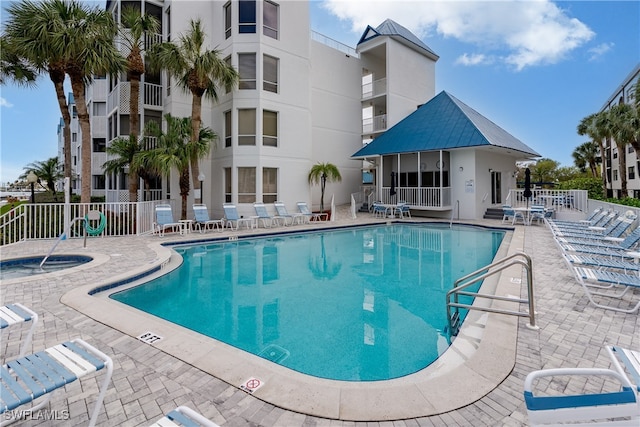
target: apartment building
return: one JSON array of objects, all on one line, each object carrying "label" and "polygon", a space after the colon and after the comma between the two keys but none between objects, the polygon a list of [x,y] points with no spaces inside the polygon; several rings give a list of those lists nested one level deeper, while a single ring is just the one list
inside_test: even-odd
[{"label": "apartment building", "polygon": [[[218,136],[216,146],[200,165],[203,182],[203,200],[215,216],[222,216],[222,203],[233,202],[248,213],[256,201],[270,203],[280,199],[291,207],[298,201],[306,201],[317,208],[320,202],[320,186],[310,186],[307,179],[311,167],[318,162],[335,164],[341,172],[343,182],[327,184],[326,198],[334,196],[336,204],[348,203],[351,194],[363,190],[363,162],[350,156],[435,95],[435,66],[438,56],[405,28],[391,20],[367,29],[354,49],[311,31],[308,1],[239,0],[229,1],[135,1],[109,0],[106,7],[118,18],[124,5],[137,4],[143,12],[156,16],[161,23],[161,40],[175,40],[187,31],[192,19],[200,19],[207,37],[207,48],[216,50],[240,72],[239,86],[227,93],[221,89],[217,104],[203,99],[202,119]],[[87,98],[92,118],[93,147],[92,174],[105,176],[101,169],[106,157],[103,150],[114,138],[127,136],[129,131],[129,83],[124,74],[94,81]],[[184,92],[168,75],[145,73],[142,77],[140,95],[140,122],[159,121],[166,112],[178,118],[191,116],[191,95]],[[114,201],[128,199],[126,178],[124,174],[93,179],[93,193]],[[144,198],[179,199],[177,175],[158,181],[156,193]],[[78,163],[82,156],[75,152]],[[79,175],[82,164],[74,172]]]},{"label": "apartment building", "polygon": [[[626,152],[626,159],[627,195],[622,194],[621,187],[620,155],[615,140],[608,139],[605,143],[605,151],[602,156],[604,173],[606,173],[607,181],[607,197],[623,198],[628,197],[640,198],[640,158],[633,147],[627,143]],[[600,112],[608,111],[612,106],[623,103],[631,103],[635,102],[634,94],[635,86],[640,78],[640,64],[638,64],[627,76],[607,100],[599,111]]]}]

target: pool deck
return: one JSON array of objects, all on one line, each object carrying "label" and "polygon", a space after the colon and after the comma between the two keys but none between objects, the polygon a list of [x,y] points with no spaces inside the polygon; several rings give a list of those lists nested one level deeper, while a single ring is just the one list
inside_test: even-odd
[{"label": "pool deck", "polygon": [[[160,242],[249,234],[257,230],[201,234],[89,239],[85,250],[80,239],[64,240],[55,252],[96,255],[97,263],[28,280],[6,280],[0,283],[0,303],[22,302],[41,316],[32,342],[33,352],[79,336],[114,358],[114,374],[98,419],[98,426],[146,426],[179,405],[188,405],[221,426],[471,426],[527,426],[527,418],[522,394],[524,377],[534,369],[564,367],[610,367],[604,344],[640,349],[640,316],[593,307],[565,265],[546,225],[517,225],[507,252],[524,251],[533,259],[537,330],[527,327],[528,318],[475,314],[438,366],[432,366],[412,377],[361,386],[346,383],[321,381],[288,374],[284,368],[239,356],[239,351],[133,311],[126,306],[114,306],[101,297],[87,297],[86,290],[165,263],[171,251],[159,246]],[[13,424],[33,426],[84,425],[96,398],[99,375],[68,385],[65,392],[55,392],[49,407],[53,411],[68,411],[70,420],[33,419]],[[45,254],[54,242],[37,240],[1,248],[1,259]],[[15,358],[27,329],[11,327],[2,331],[0,349],[3,358]],[[526,288],[513,283],[515,277],[527,282],[520,268],[507,270],[496,285],[500,293],[526,295]],[[338,221],[322,225],[336,226],[380,221],[360,212],[356,220],[350,218],[347,209],[339,209]],[[240,383],[254,375],[266,383],[252,395],[239,388]],[[572,390],[598,392],[603,385],[599,381],[571,383]],[[165,338],[152,346],[134,338],[148,329]],[[500,225],[500,221],[488,220],[473,223],[491,226]],[[564,387],[563,382],[549,382],[549,389]],[[317,228],[317,223],[294,228],[298,229]],[[624,300],[640,297],[638,290]]]}]

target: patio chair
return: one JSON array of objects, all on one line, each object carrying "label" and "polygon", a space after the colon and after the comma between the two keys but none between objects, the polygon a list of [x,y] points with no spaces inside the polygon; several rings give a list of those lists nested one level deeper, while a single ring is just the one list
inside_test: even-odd
[{"label": "patio chair", "polygon": [[[4,426],[16,420],[23,414],[31,414],[48,404],[52,392],[74,381],[101,370],[106,370],[100,388],[99,395],[94,405],[88,426],[95,426],[99,412],[112,376],[113,364],[111,358],[79,338],[46,349],[37,353],[21,357],[2,366],[0,383],[2,392],[0,396],[0,414],[8,413],[0,425]],[[28,410],[12,411],[41,397],[45,399]]]},{"label": "patio chair", "polygon": [[31,322],[29,331],[22,344],[18,358],[19,357],[23,357],[26,353],[26,351],[31,342],[36,325],[38,321],[38,315],[27,307],[19,303],[13,303],[0,307],[0,330],[14,325],[23,324],[27,322]]},{"label": "patio chair", "polygon": [[254,208],[257,216],[257,220],[262,222],[264,228],[269,228],[278,223],[275,217],[271,216],[267,211],[266,206],[260,202],[254,203]]},{"label": "patio chair", "polygon": [[187,427],[219,427],[217,424],[211,421],[192,409],[186,406],[179,406],[154,423],[149,426],[152,427],[176,427],[180,426]]},{"label": "patio chair", "polygon": [[544,221],[545,215],[545,209],[544,205],[535,205],[535,204],[530,206],[530,215],[529,220],[531,224],[535,220],[537,220],[538,224],[539,224]]},{"label": "patio chair", "polygon": [[[574,266],[572,269],[577,280],[583,288],[587,297],[593,306],[597,307],[625,313],[636,313],[640,307],[640,300],[628,308],[620,307],[620,301],[628,291],[635,289],[640,289],[640,278],[637,273],[631,274],[621,273],[604,268],[587,268]],[[623,288],[621,292],[617,293],[612,292],[619,287]],[[605,300],[617,300],[610,304],[604,304]],[[593,296],[603,297],[598,299],[598,303]],[[594,289],[602,289],[608,291],[599,291]]]},{"label": "patio chair", "polygon": [[407,201],[398,201],[396,206],[394,210],[395,214],[397,214],[399,218],[403,218],[406,216],[411,217],[410,209],[406,202]]},{"label": "patio chair", "polygon": [[161,237],[163,237],[167,229],[178,230],[183,235],[183,224],[175,221],[173,217],[171,205],[167,204],[158,204],[155,208],[155,212],[156,220],[153,225],[153,230],[154,234],[157,233]]},{"label": "patio chair", "polygon": [[[530,426],[558,425],[583,426],[603,426],[607,425],[624,426],[640,426],[640,406],[638,394],[638,369],[640,358],[640,353],[617,347],[606,346],[614,369],[587,368],[558,368],[533,371],[527,375],[524,385],[524,395]],[[567,395],[534,395],[533,390],[534,384],[542,384],[538,380],[550,377],[573,378],[577,377],[588,378],[601,377],[609,383],[614,382],[618,386],[599,393],[590,393]],[[637,379],[635,387],[625,372],[622,365]]]},{"label": "patio chair", "polygon": [[210,218],[206,204],[193,204],[194,217],[195,221],[194,226],[201,232],[216,229],[221,232],[223,227],[223,219],[210,219]]},{"label": "patio chair", "polygon": [[503,205],[502,210],[503,208],[503,215],[502,224],[507,220],[511,220],[512,225],[515,225],[519,218],[525,225],[527,222],[523,212],[514,210],[510,205]]},{"label": "patio chair", "polygon": [[238,230],[241,224],[243,224],[248,228],[252,228],[253,220],[249,218],[241,218],[238,213],[237,208],[234,204],[224,203],[223,208],[225,213],[224,224],[223,228],[229,227],[233,230]]},{"label": "patio chair", "polygon": [[297,205],[300,213],[306,218],[306,222],[313,221],[320,221],[324,220],[328,220],[328,214],[323,212],[321,213],[315,213],[311,212],[306,202],[298,202]]},{"label": "patio chair", "polygon": [[389,214],[389,208],[380,202],[374,202],[373,205],[373,213],[374,217],[386,218]]},{"label": "patio chair", "polygon": [[[284,225],[291,225],[296,222],[301,222],[305,219],[302,213],[295,213],[289,214],[284,203],[285,202],[277,201],[273,203],[276,210],[278,218],[282,218]],[[287,224],[287,220],[290,220],[289,224]]]}]

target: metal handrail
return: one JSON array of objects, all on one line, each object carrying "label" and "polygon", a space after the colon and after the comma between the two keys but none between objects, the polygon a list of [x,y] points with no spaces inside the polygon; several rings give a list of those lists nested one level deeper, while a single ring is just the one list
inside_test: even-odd
[{"label": "metal handrail", "polygon": [[[457,335],[459,327],[459,308],[511,315],[522,317],[529,317],[529,324],[526,326],[532,329],[538,329],[535,322],[532,264],[531,258],[525,252],[518,252],[477,270],[458,279],[454,283],[454,287],[446,293],[447,303],[447,317],[449,329],[452,335]],[[464,291],[468,287],[488,277],[500,272],[514,265],[521,265],[527,270],[527,285],[528,297],[525,299],[514,297],[483,294]],[[489,307],[482,307],[477,305],[461,304],[458,299],[460,295],[485,298],[492,300],[507,301],[528,304],[528,312],[515,311]],[[451,308],[456,308],[453,314]],[[453,302],[450,300],[453,295]]]}]

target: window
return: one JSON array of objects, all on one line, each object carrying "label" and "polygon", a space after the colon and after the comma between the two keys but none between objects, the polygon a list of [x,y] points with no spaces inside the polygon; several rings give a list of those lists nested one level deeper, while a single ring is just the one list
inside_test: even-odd
[{"label": "window", "polygon": [[225,199],[225,203],[231,203],[232,201],[232,185],[231,168],[224,168],[224,179]]},{"label": "window", "polygon": [[231,6],[231,2],[228,2],[228,3],[224,5],[224,23],[225,35],[225,39],[227,39],[231,37],[232,15]]},{"label": "window", "polygon": [[106,138],[93,138],[92,143],[92,151],[95,152],[106,152]]},{"label": "window", "polygon": [[238,109],[238,145],[256,145],[256,109]]},{"label": "window", "polygon": [[276,112],[264,110],[263,113],[263,146],[278,147],[278,113]]},{"label": "window", "polygon": [[73,132],[72,135],[72,142],[75,142],[73,143],[77,142],[77,133]]},{"label": "window", "polygon": [[74,106],[73,105],[72,112],[72,118],[76,118],[78,117],[77,108]]},{"label": "window", "polygon": [[613,149],[613,159],[619,158],[618,157],[618,152],[616,148],[614,151]]},{"label": "window", "polygon": [[278,58],[272,57],[267,55],[263,55],[263,90],[278,93],[278,66],[279,62]]},{"label": "window", "polygon": [[93,105],[93,115],[96,116],[106,116],[106,103],[104,102],[94,102]]},{"label": "window", "polygon": [[263,35],[276,39],[278,39],[278,12],[279,6],[275,3],[268,1],[263,2]]},{"label": "window", "polygon": [[256,89],[256,53],[238,53],[239,65],[239,89]]},{"label": "window", "polygon": [[239,14],[239,34],[248,33],[256,33],[256,0],[241,0],[238,2]]},{"label": "window", "polygon": [[618,170],[616,169],[617,170],[613,170],[613,181],[618,181]]},{"label": "window", "polygon": [[96,190],[104,190],[106,186],[105,176],[103,175],[94,175],[92,176],[93,180],[93,189]]},{"label": "window", "polygon": [[628,152],[627,150],[628,153],[633,153],[635,150],[632,145],[629,144],[627,148]]},{"label": "window", "polygon": [[256,203],[256,167],[238,167],[238,203]]},{"label": "window", "polygon": [[277,184],[277,180],[278,168],[263,168],[263,203],[274,203],[277,199],[278,188]]},{"label": "window", "polygon": [[629,167],[628,168],[628,180],[635,179],[635,167],[633,166]]},{"label": "window", "polygon": [[231,111],[228,111],[224,113],[225,124],[224,131],[225,148],[226,147],[231,147],[232,145],[232,132],[231,128],[232,124],[232,120]]},{"label": "window", "polygon": [[[231,56],[227,56],[224,60],[225,64],[231,68],[232,67]],[[231,91],[232,87],[231,85],[225,87],[225,93],[227,94]]]}]

